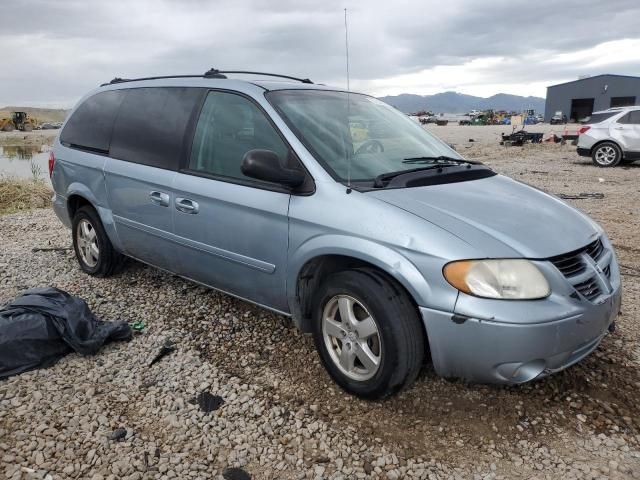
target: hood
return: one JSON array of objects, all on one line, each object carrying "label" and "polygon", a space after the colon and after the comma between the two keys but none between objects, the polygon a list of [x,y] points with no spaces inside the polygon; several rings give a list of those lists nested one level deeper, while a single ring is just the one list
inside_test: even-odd
[{"label": "hood", "polygon": [[455,183],[412,188],[392,189],[371,191],[366,193],[411,213],[455,235],[478,250],[478,258],[489,257],[511,257],[546,258],[572,251],[583,247],[595,239],[600,231],[599,226],[585,215],[554,196],[501,175],[496,175],[484,179]]}]

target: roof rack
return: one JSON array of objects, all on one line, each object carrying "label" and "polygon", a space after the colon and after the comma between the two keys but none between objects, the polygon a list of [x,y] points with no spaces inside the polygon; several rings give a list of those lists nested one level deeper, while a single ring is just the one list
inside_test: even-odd
[{"label": "roof rack", "polygon": [[261,72],[247,71],[222,71],[212,68],[202,75],[177,75],[157,76],[129,79],[117,77],[106,83],[101,84],[101,86],[137,81],[177,78],[210,78],[224,79],[229,78],[224,74],[247,74],[282,78],[297,81],[307,84],[314,84],[311,80],[307,78],[303,79],[285,75]]}]

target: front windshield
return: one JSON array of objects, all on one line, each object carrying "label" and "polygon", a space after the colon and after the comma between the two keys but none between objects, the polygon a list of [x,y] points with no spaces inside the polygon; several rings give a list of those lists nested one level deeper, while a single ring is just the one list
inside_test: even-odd
[{"label": "front windshield", "polygon": [[342,181],[347,181],[349,174],[352,182],[369,182],[386,173],[416,169],[416,162],[432,163],[443,162],[442,157],[463,160],[453,149],[426,131],[418,124],[388,104],[366,95],[342,92],[315,90],[281,90],[267,93],[267,98],[297,136],[332,175]]}]

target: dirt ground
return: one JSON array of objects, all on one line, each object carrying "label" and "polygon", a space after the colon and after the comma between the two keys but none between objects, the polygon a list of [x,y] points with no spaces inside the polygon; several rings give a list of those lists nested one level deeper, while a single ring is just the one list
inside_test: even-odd
[{"label": "dirt ground", "polygon": [[[85,435],[77,455],[85,456],[90,447],[105,459],[100,463],[81,462],[65,474],[65,456],[52,452],[35,469],[58,478],[172,478],[163,471],[135,470],[121,476],[111,466],[118,456],[129,460],[142,455],[142,441],[162,447],[161,458],[185,454],[184,461],[207,462],[212,471],[192,478],[210,478],[221,471],[224,461],[245,467],[256,478],[480,478],[525,479],[640,478],[640,163],[604,170],[577,155],[572,145],[546,144],[505,147],[498,145],[500,132],[510,132],[512,127],[427,127],[467,158],[480,160],[501,173],[555,194],[603,194],[568,201],[601,223],[614,244],[623,275],[623,305],[615,333],[606,337],[599,348],[581,363],[546,379],[514,387],[473,385],[438,378],[427,364],[413,387],[384,402],[366,402],[345,394],[332,383],[320,364],[311,339],[297,332],[288,319],[133,262],[117,278],[93,279],[79,272],[71,251],[28,254],[34,246],[69,247],[70,235],[48,210],[0,217],[0,303],[6,302],[27,287],[54,285],[85,298],[100,317],[147,321],[147,331],[129,344],[110,346],[96,361],[133,373],[133,392],[119,384],[118,373],[105,373],[100,388],[113,399],[124,392],[129,400],[125,404],[99,403],[109,428],[125,423],[135,434],[129,450],[118,450],[91,439],[99,432],[75,427],[74,435]],[[163,420],[161,411],[186,381],[198,386],[188,362],[177,354],[159,378],[157,399],[150,403],[145,389],[150,375],[134,356],[150,350],[160,334],[179,339],[182,351],[194,355],[215,371],[209,385],[225,379],[246,386],[260,405],[275,412],[254,442],[266,446],[239,459],[224,442],[231,433],[217,433],[214,457],[201,457],[189,448],[193,442],[204,442],[196,420],[192,436],[182,434],[178,424],[185,406],[172,410],[179,420]],[[21,452],[23,444],[37,443],[40,433],[23,422],[48,423],[48,417],[34,407],[24,407],[36,417],[31,421],[9,409],[14,400],[25,401],[36,386],[55,402],[61,391],[54,379],[70,370],[78,375],[76,390],[85,391],[83,376],[95,376],[94,360],[72,355],[44,373],[23,375],[0,383],[0,475],[18,479],[14,465],[34,466],[39,459],[35,451]],[[247,417],[233,427],[250,431],[253,420]],[[553,126],[528,126],[529,131],[558,131]],[[55,428],[70,436],[63,420]],[[229,413],[236,401],[228,399]]]},{"label": "dirt ground", "polygon": [[31,146],[52,145],[54,139],[61,130],[53,129],[48,130],[37,130],[29,132],[24,132],[15,130],[11,132],[4,132],[0,131],[0,145],[17,146]]}]

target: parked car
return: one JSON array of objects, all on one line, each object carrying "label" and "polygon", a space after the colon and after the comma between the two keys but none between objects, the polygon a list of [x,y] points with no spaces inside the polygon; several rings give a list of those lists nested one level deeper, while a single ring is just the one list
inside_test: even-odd
[{"label": "parked car", "polygon": [[561,112],[563,111],[558,111],[551,117],[550,122],[551,125],[558,124],[564,124],[568,123],[568,120],[566,115]]},{"label": "parked car", "polygon": [[612,167],[622,163],[630,163],[640,159],[640,106],[633,107],[620,107],[594,113],[586,120],[586,124],[578,130],[579,134],[577,148],[578,155],[590,157],[595,165],[601,167]]},{"label": "parked car", "polygon": [[[292,317],[298,328],[312,334],[322,362],[335,381],[347,391],[365,398],[383,398],[411,384],[428,358],[439,375],[477,382],[516,384],[546,376],[574,364],[592,352],[615,323],[621,300],[620,274],[613,248],[603,229],[584,214],[555,197],[497,173],[481,163],[467,160],[393,107],[369,96],[302,81],[236,80],[212,70],[203,76],[112,81],[85,96],[72,112],[54,146],[49,163],[56,215],[71,229],[75,253],[82,271],[101,278],[115,273],[124,255]],[[354,131],[353,120],[368,126]],[[365,137],[354,147],[353,134]]]}]

